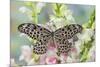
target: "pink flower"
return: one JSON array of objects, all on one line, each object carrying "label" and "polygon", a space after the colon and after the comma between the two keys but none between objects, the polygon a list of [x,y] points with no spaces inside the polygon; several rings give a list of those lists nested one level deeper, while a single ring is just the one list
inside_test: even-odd
[{"label": "pink flower", "polygon": [[51,40],[48,44],[48,49],[51,50],[55,50],[57,46],[56,47],[56,43],[55,45]]},{"label": "pink flower", "polygon": [[47,56],[45,55],[47,54],[44,54],[40,56],[40,60],[39,64],[45,64],[47,62],[45,61]]},{"label": "pink flower", "polygon": [[51,57],[47,57],[46,60],[46,64],[57,64],[58,61],[56,57],[54,56],[49,56]]},{"label": "pink flower", "polygon": [[77,49],[74,47],[75,48],[71,48],[71,52],[77,53]]},{"label": "pink flower", "polygon": [[66,63],[66,62],[68,55],[69,54],[64,54],[62,53],[60,57],[61,64],[62,63]]}]

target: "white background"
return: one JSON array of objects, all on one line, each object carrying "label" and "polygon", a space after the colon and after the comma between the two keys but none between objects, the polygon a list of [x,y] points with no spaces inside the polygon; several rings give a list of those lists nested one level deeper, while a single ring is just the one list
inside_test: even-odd
[{"label": "white background", "polygon": [[[10,59],[9,61],[10,57],[10,1],[8,0],[0,0],[0,67],[9,67]],[[57,67],[55,66],[62,67],[60,66],[64,67],[66,66],[67,67],[81,67],[79,66],[84,67],[90,67],[88,66],[93,67],[100,67],[99,64],[100,66],[100,43],[99,45],[100,37],[100,4],[99,0],[98,1],[96,0],[46,0],[45,1],[50,2],[50,1],[55,2],[60,2],[64,3],[67,2],[65,3],[76,4],[83,4],[96,5],[96,62],[86,63],[80,63],[68,64],[64,64],[50,65],[45,65],[33,66],[36,67],[51,67],[49,66]],[[43,1],[45,0],[38,0],[39,1]]]}]

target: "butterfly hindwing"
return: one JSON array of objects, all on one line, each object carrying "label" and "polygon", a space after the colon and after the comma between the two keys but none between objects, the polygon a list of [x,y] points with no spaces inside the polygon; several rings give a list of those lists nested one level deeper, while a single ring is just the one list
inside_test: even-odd
[{"label": "butterfly hindwing", "polygon": [[63,44],[62,42],[59,46],[58,44],[57,50],[58,49],[57,53],[58,57],[61,53],[65,54],[69,52],[72,46],[72,43],[69,43],[66,39]]},{"label": "butterfly hindwing", "polygon": [[33,53],[38,54],[42,54],[46,53],[47,49],[47,46],[43,44],[40,44],[43,42],[38,42],[34,45],[33,46]]}]

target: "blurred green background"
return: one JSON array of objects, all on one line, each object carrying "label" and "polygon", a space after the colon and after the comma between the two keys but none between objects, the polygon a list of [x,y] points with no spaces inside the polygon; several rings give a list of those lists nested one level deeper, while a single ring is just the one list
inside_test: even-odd
[{"label": "blurred green background", "polygon": [[[19,24],[24,23],[30,21],[30,19],[26,14],[22,13],[21,13],[19,9],[24,6],[25,6],[25,2],[21,1],[11,1],[11,19],[10,17],[11,21],[11,58],[15,58],[15,59],[17,62],[20,55],[20,46],[25,45],[31,45],[31,44],[28,39],[24,37],[20,37],[19,34],[20,34],[17,29],[18,25],[21,25]],[[91,5],[84,5],[70,4],[66,4],[66,8],[67,6],[70,11],[71,11],[74,18],[76,22],[77,23],[82,24],[88,21],[92,12],[94,11],[95,6]],[[40,24],[48,22],[50,20],[49,15],[54,13],[52,11],[51,3],[44,3],[46,4],[42,10],[41,11],[41,12],[38,17],[38,23],[42,23]]]}]

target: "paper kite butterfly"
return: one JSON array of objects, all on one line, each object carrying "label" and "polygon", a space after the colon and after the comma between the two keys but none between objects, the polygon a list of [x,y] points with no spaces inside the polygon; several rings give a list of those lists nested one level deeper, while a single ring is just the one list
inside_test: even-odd
[{"label": "paper kite butterfly", "polygon": [[33,45],[33,52],[36,54],[42,54],[46,53],[47,49],[47,45],[48,47],[47,43],[48,43],[50,39],[55,40],[53,41],[59,44],[57,48],[58,51],[56,52],[59,54],[63,53],[67,53],[70,49],[72,46],[71,42],[70,44],[68,40],[69,39],[70,39],[76,35],[78,33],[82,32],[82,26],[78,24],[73,24],[67,25],[62,28],[60,28],[55,31],[51,31],[41,26],[35,24],[29,23],[24,23],[18,26],[18,30],[22,33],[23,33],[29,36],[30,38],[38,40],[37,41],[35,45]]}]

